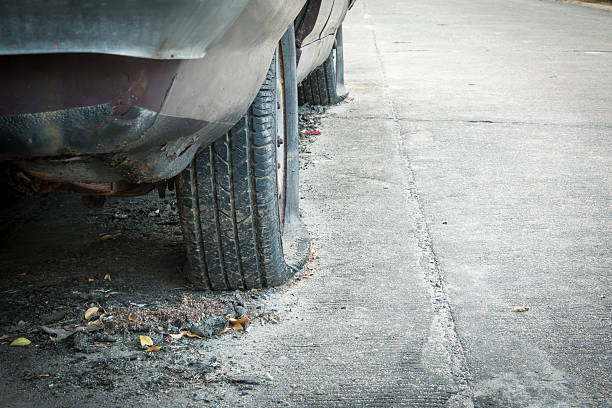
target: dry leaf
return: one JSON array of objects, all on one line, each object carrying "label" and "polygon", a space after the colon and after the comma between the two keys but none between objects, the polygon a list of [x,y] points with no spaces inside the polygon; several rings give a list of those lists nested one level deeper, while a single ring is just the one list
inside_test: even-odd
[{"label": "dry leaf", "polygon": [[247,322],[251,322],[251,321],[248,317],[244,316],[239,319],[229,319],[230,324],[234,325],[235,324],[243,324]]},{"label": "dry leaf", "polygon": [[154,212],[155,214],[159,214],[160,212],[159,208],[158,210],[157,208]]},{"label": "dry leaf", "polygon": [[7,334],[3,334],[5,335],[0,336],[0,340],[2,340],[6,339],[10,337],[11,336]]},{"label": "dry leaf", "polygon": [[221,331],[216,334],[221,335],[222,335],[230,331],[232,329],[229,327],[227,327]]},{"label": "dry leaf", "polygon": [[319,253],[320,249],[320,248],[315,247],[311,246],[310,249],[310,259],[319,259],[320,257]]},{"label": "dry leaf", "polygon": [[139,335],[140,342],[142,347],[147,346],[153,346],[153,342],[151,338],[149,336],[145,336],[141,335],[140,337]]},{"label": "dry leaf", "polygon": [[27,274],[27,272],[22,272],[24,273],[19,273],[18,276],[26,276]]},{"label": "dry leaf", "polygon": [[237,331],[241,331],[243,330],[243,326],[242,325],[237,323],[237,324],[232,325],[231,328],[232,330]]},{"label": "dry leaf", "polygon": [[88,282],[93,282],[96,280],[93,278],[88,278],[88,280],[87,278]]},{"label": "dry leaf", "polygon": [[88,320],[95,316],[99,310],[99,307],[92,307],[88,309],[87,310],[85,313],[85,319]]},{"label": "dry leaf", "polygon": [[103,241],[111,239],[116,239],[117,235],[109,234],[105,234],[100,237],[101,242],[102,241]]},{"label": "dry leaf", "polygon": [[110,274],[106,274],[103,279],[103,280],[108,281],[112,281]]},{"label": "dry leaf", "polygon": [[162,349],[158,346],[152,346],[148,348],[144,351],[146,352],[159,351]]},{"label": "dry leaf", "polygon": [[528,307],[524,307],[520,306],[522,307],[514,307],[513,311],[516,312],[525,312],[530,310],[530,308]]},{"label": "dry leaf", "polygon": [[201,339],[204,338],[200,336],[191,332],[192,331],[186,331],[182,332],[184,335],[190,338],[197,338]]},{"label": "dry leaf", "polygon": [[182,331],[181,333],[175,334],[169,334],[169,335],[172,339],[177,340],[182,338],[184,334]]},{"label": "dry leaf", "polygon": [[32,343],[27,338],[21,337],[12,341],[10,344],[11,347],[16,346],[26,346]]},{"label": "dry leaf", "polygon": [[47,373],[48,374],[39,374],[39,377],[48,377],[51,375]]},{"label": "dry leaf", "polygon": [[89,322],[88,321],[87,326],[93,327],[91,326],[97,327],[101,325],[104,317],[107,315],[105,314],[101,314],[98,319]]},{"label": "dry leaf", "polygon": [[137,321],[137,319],[135,317],[134,318],[130,312],[128,315],[128,320],[131,322],[136,323]]}]

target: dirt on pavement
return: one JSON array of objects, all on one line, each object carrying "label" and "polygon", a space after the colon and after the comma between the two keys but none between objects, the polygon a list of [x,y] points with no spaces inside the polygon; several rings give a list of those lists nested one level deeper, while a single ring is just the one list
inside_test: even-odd
[{"label": "dirt on pavement", "polygon": [[[242,396],[255,391],[271,379],[269,374],[232,371],[232,353],[219,353],[219,340],[228,337],[240,338],[260,326],[282,322],[285,305],[277,300],[302,278],[301,272],[284,288],[213,293],[195,291],[185,280],[181,269],[184,261],[183,245],[174,193],[161,200],[155,192],[143,197],[124,199],[108,198],[103,208],[95,210],[86,209],[78,196],[64,192],[54,192],[42,197],[25,197],[3,186],[1,211],[0,356],[0,393],[3,406],[101,406],[134,406],[172,396],[178,406],[214,404],[223,399],[228,388]],[[302,166],[310,166],[309,145],[314,142],[322,107],[301,107],[300,116]],[[25,346],[12,345],[24,340],[31,342]]]}]

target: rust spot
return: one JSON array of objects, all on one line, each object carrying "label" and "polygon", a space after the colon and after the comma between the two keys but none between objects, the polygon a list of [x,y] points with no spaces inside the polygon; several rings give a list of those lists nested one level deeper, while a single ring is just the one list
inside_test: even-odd
[{"label": "rust spot", "polygon": [[168,36],[165,36],[163,40],[162,40],[153,56],[153,58],[161,58],[161,53],[163,50],[168,40]]},{"label": "rust spot", "polygon": [[12,167],[8,167],[2,172],[1,177],[4,182],[17,191],[27,195],[40,195],[48,193],[60,187],[62,183],[46,180],[33,174],[28,174]]},{"label": "rust spot", "polygon": [[[105,196],[109,195],[119,197],[129,197],[143,195],[148,193],[155,188],[161,189],[161,184],[141,183],[133,183],[125,181],[116,181],[118,182],[104,183],[86,183],[74,182],[62,184],[61,189],[71,191],[77,194],[90,197],[97,196]],[[163,184],[165,191],[165,182],[159,182]]]},{"label": "rust spot", "polygon": [[296,48],[300,48],[304,39],[311,33],[316,23],[321,5],[321,0],[310,0],[307,6],[307,9],[300,25],[296,30],[295,35]]},{"label": "rust spot", "polygon": [[119,104],[113,106],[113,117],[120,118],[124,115],[130,110],[131,106],[130,105],[122,104],[120,101]]},{"label": "rust spot", "polygon": [[153,184],[154,185],[158,192],[159,198],[165,198],[165,194],[168,184],[169,183],[165,180],[164,180]]}]

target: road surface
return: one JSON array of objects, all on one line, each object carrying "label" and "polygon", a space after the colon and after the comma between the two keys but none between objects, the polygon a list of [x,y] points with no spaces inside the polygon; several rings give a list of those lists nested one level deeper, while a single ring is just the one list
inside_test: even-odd
[{"label": "road surface", "polygon": [[[465,406],[494,407],[611,406],[612,381],[611,285],[612,257],[612,12],[546,1],[358,1],[344,25],[347,81],[351,91],[350,102],[332,109],[323,123],[323,134],[315,148],[321,158],[304,176],[304,216],[322,253],[316,277],[294,293],[301,298],[295,325],[262,335],[261,342],[274,349],[272,362],[280,383],[261,399],[289,397],[299,406]],[[517,307],[530,308],[525,312],[514,312]]]},{"label": "road surface", "polygon": [[[81,353],[71,346],[36,344],[22,350],[0,346],[1,370],[0,392],[4,406],[132,406],[491,407],[612,407],[612,178],[612,12],[568,4],[534,0],[485,0],[425,1],[359,0],[344,23],[346,79],[350,94],[347,101],[326,111],[320,129],[323,134],[309,144],[302,179],[302,214],[313,239],[313,256],[300,282],[253,300],[278,314],[278,324],[254,324],[250,333],[226,335],[206,340],[184,339],[173,349],[167,346],[158,354],[139,351],[134,333],[94,344],[101,347]],[[135,304],[163,301],[181,293],[182,278],[176,273],[181,247],[172,199],[159,206],[154,198],[142,198],[125,208],[114,199],[105,209],[92,214],[77,206],[78,198],[55,194],[39,203],[29,202],[18,218],[19,227],[2,234],[3,320],[30,325],[32,303],[51,308],[78,300],[78,307],[86,307],[87,289],[104,285]],[[121,230],[121,239],[99,242],[98,235]],[[113,281],[101,280],[108,272]]]}]

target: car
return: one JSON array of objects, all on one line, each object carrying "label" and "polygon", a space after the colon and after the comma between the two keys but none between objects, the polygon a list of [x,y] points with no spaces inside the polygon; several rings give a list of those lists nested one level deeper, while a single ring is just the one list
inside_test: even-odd
[{"label": "car", "polygon": [[333,104],[344,94],[341,23],[353,0],[245,0],[232,2],[192,0],[53,1],[26,0],[0,5],[0,159],[3,181],[24,194],[44,194],[57,189],[74,191],[90,209],[102,206],[106,196],[137,196],[156,189],[162,197],[175,188],[186,251],[185,274],[197,288],[216,290],[262,288],[283,284],[305,260],[308,252],[308,235],[299,215],[299,197],[297,111],[298,101],[315,104]]}]

